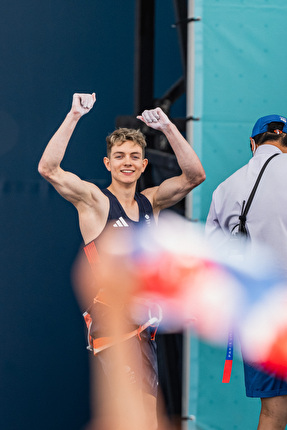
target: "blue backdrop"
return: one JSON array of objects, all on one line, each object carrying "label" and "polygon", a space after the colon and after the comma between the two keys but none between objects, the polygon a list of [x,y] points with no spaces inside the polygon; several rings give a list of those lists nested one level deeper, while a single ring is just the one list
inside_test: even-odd
[{"label": "blue backdrop", "polygon": [[[82,120],[73,136],[62,166],[74,172],[84,179],[93,180],[100,186],[108,185],[108,176],[102,162],[105,151],[105,137],[114,129],[116,116],[133,114],[134,76],[135,0],[116,1],[112,0],[59,1],[17,0],[3,0],[0,5],[0,119],[1,141],[0,145],[1,241],[0,271],[1,275],[0,304],[1,347],[0,370],[0,428],[7,430],[61,429],[80,430],[89,419],[89,377],[84,324],[71,282],[71,268],[81,244],[76,211],[53,190],[38,174],[37,165],[46,144],[68,112],[74,92],[97,92],[97,102],[92,112]],[[175,22],[172,2],[158,0],[156,4],[156,45],[155,96],[159,97],[181,74],[181,63],[176,31],[170,27]],[[179,100],[174,109],[184,109],[184,101]]]}]

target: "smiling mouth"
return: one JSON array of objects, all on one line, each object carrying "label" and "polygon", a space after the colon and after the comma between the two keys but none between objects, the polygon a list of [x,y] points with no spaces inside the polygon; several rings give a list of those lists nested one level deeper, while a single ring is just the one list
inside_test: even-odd
[{"label": "smiling mouth", "polygon": [[131,170],[121,170],[122,173],[132,173],[135,171]]}]

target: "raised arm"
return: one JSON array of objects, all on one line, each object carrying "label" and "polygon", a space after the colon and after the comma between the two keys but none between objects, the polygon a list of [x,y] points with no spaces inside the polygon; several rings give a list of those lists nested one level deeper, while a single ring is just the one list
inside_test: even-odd
[{"label": "raised arm", "polygon": [[70,111],[57,131],[49,142],[40,160],[38,168],[40,174],[55,187],[55,188],[62,196],[76,205],[78,201],[83,200],[88,193],[89,195],[89,184],[82,180],[72,173],[64,171],[60,166],[66,151],[69,141],[80,118],[91,110],[96,100],[95,93],[91,94],[74,94],[73,99],[72,106]]},{"label": "raised arm", "polygon": [[168,117],[160,108],[150,110],[146,110],[137,118],[141,120],[148,126],[164,133],[172,148],[176,156],[177,160],[182,172],[180,176],[173,177],[164,181],[157,187],[145,190],[145,193],[152,202],[155,211],[159,211],[175,204],[183,198],[194,188],[205,180],[205,173],[201,163],[195,152],[174,124],[170,121]]}]

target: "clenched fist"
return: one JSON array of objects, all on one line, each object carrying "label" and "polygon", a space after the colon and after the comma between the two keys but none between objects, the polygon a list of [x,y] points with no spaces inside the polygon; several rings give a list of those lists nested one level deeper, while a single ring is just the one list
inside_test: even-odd
[{"label": "clenched fist", "polygon": [[77,115],[82,116],[88,113],[92,108],[96,100],[96,96],[95,93],[89,94],[83,94],[75,93],[73,96],[72,106],[71,110],[74,115]]},{"label": "clenched fist", "polygon": [[163,112],[161,108],[157,108],[143,111],[142,115],[137,116],[137,119],[139,119],[145,123],[148,126],[154,129],[161,130],[167,125],[171,123],[167,115]]}]

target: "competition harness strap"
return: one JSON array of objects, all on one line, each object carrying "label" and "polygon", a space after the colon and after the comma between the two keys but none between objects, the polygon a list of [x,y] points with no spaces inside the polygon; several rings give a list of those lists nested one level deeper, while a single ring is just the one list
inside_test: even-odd
[{"label": "competition harness strap", "polygon": [[[162,318],[161,308],[158,305],[158,317],[152,317],[150,308],[149,311],[149,319],[145,323],[141,325],[136,329],[129,332],[124,335],[119,339],[115,339],[111,337],[101,337],[96,339],[91,336],[92,318],[89,309],[82,314],[85,320],[88,332],[88,344],[87,349],[93,352],[95,355],[104,350],[118,343],[129,339],[135,336],[138,336],[140,340],[140,334],[149,327],[153,327],[154,329],[151,335],[151,340],[155,339],[157,328]],[[99,258],[99,255],[96,246],[94,242],[90,242],[89,244],[84,247],[85,254],[92,269],[95,268]],[[109,306],[105,299],[104,289],[101,289],[95,298],[94,297],[93,303],[100,303],[104,305]]]}]

